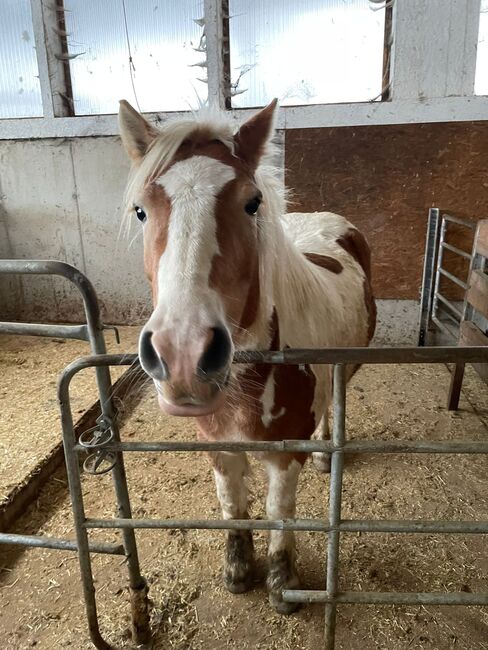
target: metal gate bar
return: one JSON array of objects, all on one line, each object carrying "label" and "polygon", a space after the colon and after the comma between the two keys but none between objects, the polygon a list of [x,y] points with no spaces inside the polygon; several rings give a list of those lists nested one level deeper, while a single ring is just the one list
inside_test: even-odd
[{"label": "metal gate bar", "polygon": [[[78,543],[74,540],[68,540],[60,538],[36,535],[27,535],[2,533],[1,543],[12,545],[17,545],[29,547],[33,547],[55,549],[73,551],[78,551]],[[89,548],[91,553],[97,553],[117,555],[124,555],[125,553],[123,545],[119,545],[101,542],[89,543]]]},{"label": "metal gate bar", "polygon": [[[335,642],[335,623],[337,606],[344,602],[362,604],[411,604],[488,605],[488,593],[422,593],[338,592],[340,533],[360,531],[369,532],[488,534],[488,521],[341,520],[341,507],[343,459],[345,453],[488,453],[488,441],[345,441],[345,364],[373,363],[442,363],[460,361],[488,361],[488,347],[411,348],[336,348],[317,350],[287,350],[275,352],[242,352],[235,355],[234,363],[302,364],[330,364],[335,366],[333,393],[334,421],[332,441],[230,442],[226,443],[198,442],[121,442],[119,437],[90,447],[91,452],[101,456],[112,453],[121,459],[124,451],[171,451],[226,450],[324,451],[332,453],[329,504],[329,521],[300,519],[277,521],[247,520],[212,520],[138,519],[123,517],[112,519],[86,518],[84,514],[79,454],[87,449],[75,440],[69,395],[69,385],[73,376],[84,368],[112,365],[133,365],[137,359],[136,355],[100,355],[79,359],[66,368],[60,378],[58,386],[68,478],[74,513],[82,581],[91,637],[97,648],[109,648],[99,632],[88,535],[90,529],[116,528],[128,531],[145,528],[297,530],[328,533],[327,585],[325,591],[283,590],[283,598],[290,602],[324,602],[326,608],[325,631],[325,649],[333,650]],[[147,618],[143,621],[134,620],[134,625],[149,637],[150,633]]]}]

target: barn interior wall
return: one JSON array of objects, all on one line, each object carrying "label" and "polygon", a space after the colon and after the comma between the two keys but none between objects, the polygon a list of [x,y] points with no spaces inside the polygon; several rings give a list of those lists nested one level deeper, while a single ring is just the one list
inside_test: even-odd
[{"label": "barn interior wall", "polygon": [[[98,292],[104,317],[107,322],[122,323],[134,322],[147,315],[150,297],[143,271],[141,237],[133,241],[120,234],[121,204],[129,166],[119,139],[115,137],[86,138],[0,142],[0,238],[2,257],[64,260],[86,273]],[[77,321],[84,317],[78,292],[65,280],[60,278],[27,276],[16,280],[0,278],[3,319]]]},{"label": "barn interior wall", "polygon": [[[428,207],[437,205],[460,216],[474,218],[488,215],[488,187],[485,176],[486,156],[488,152],[488,124],[480,122],[470,123],[372,126],[290,130],[286,132],[285,158],[286,184],[293,189],[293,210],[312,211],[325,208],[345,215],[366,232],[373,250],[373,281],[379,307],[381,339],[394,343],[414,341]],[[142,321],[150,309],[150,297],[142,266],[142,242],[140,236],[132,242],[119,234],[121,203],[129,165],[117,137],[0,141],[0,253],[1,257],[60,259],[75,265],[87,274],[99,292],[104,320],[113,323],[132,323]],[[1,278],[0,285],[2,320],[79,321],[83,314],[77,293],[66,281],[58,278]]]},{"label": "barn interior wall", "polygon": [[[317,211],[325,205],[330,211],[342,213],[366,234],[372,249],[373,288],[376,297],[385,300],[418,300],[420,290],[428,209],[437,206],[443,211],[474,221],[488,216],[488,184],[486,174],[488,155],[488,121],[423,124],[381,125],[340,128],[286,130],[285,150],[286,184],[293,189],[293,208],[299,211]],[[453,229],[451,241],[466,250],[471,251],[471,231]],[[447,253],[444,266],[459,276],[467,275],[467,267],[462,258],[450,258]],[[449,291],[452,287],[447,285],[445,291],[453,297],[460,297]]]}]

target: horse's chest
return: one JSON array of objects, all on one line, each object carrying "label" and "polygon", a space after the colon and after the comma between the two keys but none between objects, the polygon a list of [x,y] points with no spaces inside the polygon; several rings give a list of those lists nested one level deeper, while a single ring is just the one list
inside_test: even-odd
[{"label": "horse's chest", "polygon": [[281,440],[289,438],[308,439],[314,431],[316,425],[313,407],[316,381],[315,376],[309,367],[256,365],[248,368],[237,378],[233,396],[226,405],[216,414],[208,418],[202,418],[200,424],[205,437],[219,439]]}]

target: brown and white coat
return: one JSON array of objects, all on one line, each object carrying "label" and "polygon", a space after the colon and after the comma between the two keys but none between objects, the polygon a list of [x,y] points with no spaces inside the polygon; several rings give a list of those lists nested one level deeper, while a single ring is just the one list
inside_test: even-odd
[{"label": "brown and white coat", "polygon": [[[274,169],[268,165],[275,101],[234,132],[223,116],[167,123],[157,131],[125,102],[121,103],[120,119],[122,140],[134,163],[126,192],[127,206],[143,220],[145,268],[152,287],[154,310],[141,334],[140,357],[144,369],[154,380],[162,409],[172,414],[196,416],[200,438],[208,440],[260,440],[303,439],[326,436],[331,375],[328,366],[237,366],[230,363],[235,349],[272,349],[367,345],[373,336],[376,313],[371,291],[369,247],[363,235],[342,217],[331,213],[285,213],[285,196]],[[275,520],[294,516],[297,481],[306,455],[261,453],[268,475],[267,516]],[[210,455],[224,518],[248,518],[247,454],[214,453]],[[268,586],[272,605],[281,612],[290,612],[294,607],[281,601],[281,589],[297,585],[293,532],[273,531],[270,535]],[[252,582],[253,553],[251,532],[229,532],[223,578],[229,590],[237,592],[246,590]],[[318,453],[314,459],[319,468],[327,469],[327,458]]]}]

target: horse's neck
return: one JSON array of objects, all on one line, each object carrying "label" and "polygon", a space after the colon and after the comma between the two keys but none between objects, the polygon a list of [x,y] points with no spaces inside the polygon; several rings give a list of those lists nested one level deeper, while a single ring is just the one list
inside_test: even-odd
[{"label": "horse's neck", "polygon": [[275,215],[267,220],[266,226],[267,230],[260,256],[260,307],[256,321],[252,329],[253,335],[252,345],[258,349],[270,349],[271,342],[276,342],[276,326],[280,332],[280,346],[293,343],[287,340],[299,326],[304,330],[311,315],[304,312],[304,307],[307,303],[307,296],[309,292],[310,275],[307,271],[307,263],[302,253],[285,231],[280,216]]}]

